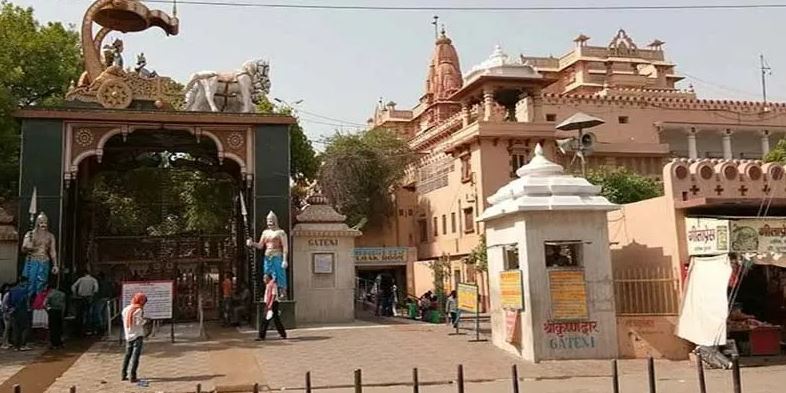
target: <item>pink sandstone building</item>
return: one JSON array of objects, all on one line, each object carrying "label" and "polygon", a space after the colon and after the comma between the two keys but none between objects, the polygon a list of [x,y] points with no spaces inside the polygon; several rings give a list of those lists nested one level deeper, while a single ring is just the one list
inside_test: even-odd
[{"label": "pink sandstone building", "polygon": [[451,260],[450,289],[458,282],[478,282],[482,293],[487,293],[486,277],[464,261],[481,239],[485,227],[475,221],[488,205],[487,198],[514,177],[517,169],[529,161],[537,144],[544,146],[546,157],[569,168],[573,154],[560,154],[555,141],[575,134],[556,130],[555,126],[578,111],[603,119],[606,123],[588,131],[592,152],[587,158],[588,167],[623,166],[662,181],[663,166],[674,158],[707,159],[760,159],[786,132],[786,105],[778,103],[699,99],[693,88],[681,89],[676,86],[682,78],[665,55],[663,42],[656,40],[641,48],[621,29],[603,46],[591,46],[589,37],[580,34],[574,41],[575,46],[561,57],[509,56],[498,45],[487,59],[470,68],[462,69],[458,51],[444,31],[438,38],[426,72],[426,84],[418,104],[412,109],[397,109],[395,103],[379,104],[368,126],[389,128],[399,133],[422,158],[409,170],[404,184],[396,192],[396,214],[382,230],[368,231],[358,240],[358,247],[378,250],[407,248],[400,259],[372,267],[398,269],[399,278],[406,275],[408,295],[419,295],[432,287],[432,274],[426,262],[440,258]]}]

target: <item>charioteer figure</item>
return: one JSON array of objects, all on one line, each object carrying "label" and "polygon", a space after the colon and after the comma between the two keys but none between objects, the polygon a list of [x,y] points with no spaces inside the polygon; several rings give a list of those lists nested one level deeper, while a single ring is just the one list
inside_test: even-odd
[{"label": "charioteer figure", "polygon": [[56,241],[54,236],[48,229],[48,219],[44,212],[40,212],[35,221],[35,228],[25,234],[22,245],[22,251],[27,255],[22,275],[29,279],[29,289],[31,295],[36,294],[42,291],[46,288],[51,268],[52,274],[57,274],[59,268],[57,262]]},{"label": "charioteer figure", "polygon": [[263,274],[269,274],[275,281],[279,290],[277,295],[281,298],[286,297],[287,281],[287,275],[286,270],[288,266],[287,260],[288,248],[287,233],[279,227],[278,219],[275,213],[270,211],[267,217],[267,228],[262,233],[258,242],[255,243],[251,238],[247,239],[247,246],[256,248],[263,251]]}]

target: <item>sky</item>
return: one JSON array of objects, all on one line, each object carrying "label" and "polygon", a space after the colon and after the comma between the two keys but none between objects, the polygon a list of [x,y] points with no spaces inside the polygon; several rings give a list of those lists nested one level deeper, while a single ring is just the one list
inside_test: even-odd
[{"label": "sky", "polygon": [[[124,40],[126,65],[134,64],[138,52],[144,52],[150,69],[185,83],[193,72],[206,70],[225,71],[237,69],[246,60],[261,58],[271,61],[271,96],[296,105],[303,127],[319,150],[325,137],[338,129],[346,131],[359,129],[371,115],[378,100],[395,101],[400,109],[412,107],[423,93],[427,68],[434,46],[433,16],[438,14],[458,52],[463,73],[487,58],[498,43],[510,56],[561,56],[573,47],[573,38],[582,33],[591,37],[590,45],[605,46],[621,27],[641,48],[656,38],[665,41],[666,57],[677,65],[677,72],[687,78],[680,84],[684,89],[691,83],[701,98],[761,100],[761,76],[759,55],[764,54],[773,74],[767,78],[768,98],[772,101],[786,101],[786,52],[783,41],[786,36],[786,9],[571,11],[391,11],[332,10],[214,6],[178,3],[180,34],[169,38],[159,28],[140,33],[110,35],[109,40],[118,37]],[[220,0],[224,2],[301,4],[420,6],[572,6],[587,5],[786,4],[776,0],[620,0],[616,1],[506,0],[471,1],[467,0],[320,0]],[[9,0],[14,4],[33,7],[39,22],[58,21],[78,27],[91,0]],[[150,8],[171,12],[172,4],[147,2]]]}]

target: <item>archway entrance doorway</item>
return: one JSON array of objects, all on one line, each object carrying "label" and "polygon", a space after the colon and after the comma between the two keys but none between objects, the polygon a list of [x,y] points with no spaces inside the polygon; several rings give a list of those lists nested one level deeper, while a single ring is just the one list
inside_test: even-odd
[{"label": "archway entrance doorway", "polygon": [[111,136],[104,145],[101,156],[92,156],[78,163],[78,175],[68,189],[70,203],[65,208],[65,215],[72,217],[70,231],[74,272],[87,270],[111,283],[118,294],[121,281],[173,280],[175,285],[174,314],[175,320],[195,320],[198,316],[200,295],[206,318],[217,318],[219,314],[220,283],[229,271],[238,276],[237,283],[245,283],[248,272],[239,200],[244,180],[240,167],[235,161],[219,158],[217,146],[210,138],[197,138],[186,130],[168,129],[139,129],[129,134]]}]

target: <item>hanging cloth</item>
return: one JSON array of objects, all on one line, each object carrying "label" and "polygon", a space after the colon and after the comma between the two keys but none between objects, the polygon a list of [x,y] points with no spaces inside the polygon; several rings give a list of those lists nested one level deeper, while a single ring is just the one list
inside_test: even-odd
[{"label": "hanging cloth", "polygon": [[677,335],[697,345],[708,346],[718,345],[726,341],[726,322],[728,315],[727,287],[732,273],[732,268],[727,254],[709,257],[693,257],[689,268],[687,286],[678,322]]}]

